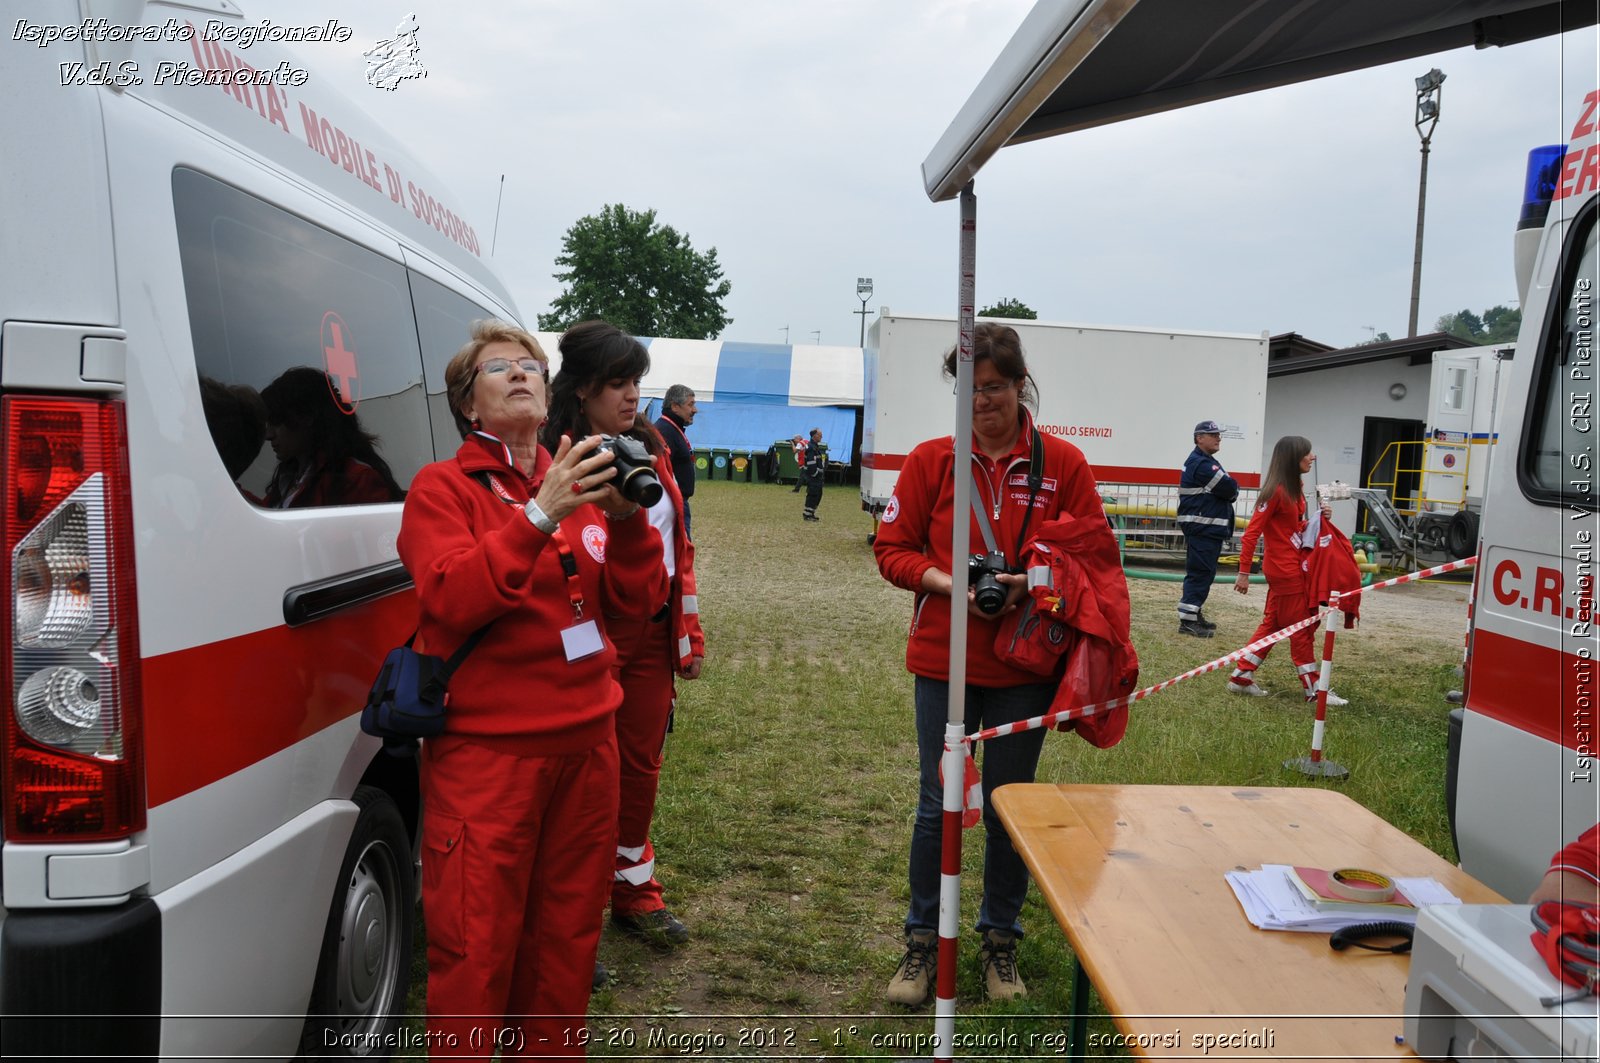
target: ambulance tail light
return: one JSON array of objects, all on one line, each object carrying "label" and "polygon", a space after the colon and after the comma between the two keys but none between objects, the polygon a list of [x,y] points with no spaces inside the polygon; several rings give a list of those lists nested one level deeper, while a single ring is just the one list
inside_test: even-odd
[{"label": "ambulance tail light", "polygon": [[0,675],[11,706],[3,721],[3,825],[7,841],[110,840],[143,830],[146,821],[139,653],[124,413],[121,403],[8,395],[0,400],[0,580],[12,592],[9,607],[0,612]]},{"label": "ambulance tail light", "polygon": [[1521,209],[1514,239],[1514,267],[1520,302],[1525,303],[1541,234],[1546,221],[1566,149],[1564,144],[1541,146],[1530,151],[1525,176],[1525,184]]}]

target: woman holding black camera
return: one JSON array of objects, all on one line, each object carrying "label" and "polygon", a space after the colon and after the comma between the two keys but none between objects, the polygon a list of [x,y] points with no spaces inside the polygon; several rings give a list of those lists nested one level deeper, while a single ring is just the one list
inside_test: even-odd
[{"label": "woman holding black camera", "polygon": [[398,539],[398,554],[414,581],[420,610],[418,650],[448,658],[480,630],[482,637],[451,678],[444,733],[423,743],[421,757],[423,898],[428,942],[428,1029],[435,1056],[483,1053],[479,1038],[501,1024],[521,1031],[518,1049],[533,1055],[582,1055],[590,984],[611,872],[619,760],[612,722],[623,695],[611,672],[615,652],[606,638],[610,617],[647,617],[666,592],[658,540],[641,508],[617,492],[612,457],[592,438],[562,439],[553,456],[538,445],[537,434],[547,412],[546,358],[533,335],[505,322],[483,321],[443,371],[448,403],[463,441],[455,457],[425,466],[411,482]]},{"label": "woman holding black camera", "polygon": [[[942,790],[938,775],[948,714],[952,564],[971,562],[950,556],[955,519],[968,520],[974,553],[987,550],[977,516],[954,513],[954,476],[972,476],[973,506],[982,507],[1008,571],[994,572],[998,559],[975,567],[974,582],[987,571],[1004,591],[1003,599],[982,604],[969,587],[965,703],[965,733],[1041,715],[1049,708],[1058,684],[998,659],[993,649],[1000,621],[1026,594],[1026,577],[1018,574],[1022,547],[1043,524],[1064,514],[1104,521],[1092,471],[1076,446],[1037,431],[1024,402],[1038,402],[1017,332],[1008,326],[984,322],[974,332],[972,439],[958,449],[950,435],[920,443],[907,457],[873,545],[882,576],[916,595],[906,659],[915,680],[915,717],[918,737],[920,793],[909,864],[911,902],[904,926],[908,947],[886,995],[892,1003],[920,1006],[934,983],[939,905]],[[977,926],[986,987],[990,998],[1009,999],[1026,995],[1014,957],[1028,875],[988,797],[995,787],[1034,779],[1045,731],[1034,729],[986,742],[981,752],[986,842],[983,895]],[[944,356],[944,376],[954,380],[957,351]]]},{"label": "woman holding black camera", "polygon": [[[659,478],[658,500],[645,499],[650,521],[659,534],[659,558],[664,564],[669,586],[648,619],[608,619],[608,630],[618,651],[614,673],[624,692],[616,723],[620,762],[620,804],[614,881],[611,894],[612,922],[620,929],[662,947],[685,943],[689,931],[665,905],[661,883],[654,876],[655,854],[649,834],[657,793],[664,744],[675,701],[674,676],[692,680],[700,675],[705,643],[699,622],[693,550],[683,518],[683,501],[670,470]],[[664,469],[665,446],[647,418],[639,417],[640,380],[649,370],[649,353],[637,340],[607,322],[591,321],[574,325],[560,338],[561,367],[552,384],[551,415],[541,437],[552,450],[564,435],[576,438],[595,432],[615,438],[620,461],[634,465],[646,459],[639,445]]]}]

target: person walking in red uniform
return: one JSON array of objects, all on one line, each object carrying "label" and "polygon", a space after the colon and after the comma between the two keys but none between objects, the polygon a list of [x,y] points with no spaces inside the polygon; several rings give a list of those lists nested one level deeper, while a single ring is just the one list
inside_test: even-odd
[{"label": "person walking in red uniform", "polygon": [[[1257,507],[1241,539],[1239,570],[1235,583],[1236,593],[1249,594],[1249,577],[1258,541],[1263,543],[1263,570],[1268,586],[1264,618],[1250,639],[1251,643],[1313,615],[1314,609],[1307,595],[1302,564],[1305,555],[1302,541],[1307,529],[1303,476],[1310,471],[1315,457],[1310,441],[1300,436],[1284,436],[1276,443],[1258,495]],[[1314,652],[1315,624],[1290,635],[1290,653],[1307,700],[1313,700],[1319,667]],[[1270,645],[1240,658],[1227,687],[1230,693],[1261,697],[1269,693],[1254,681],[1254,674],[1272,649]],[[1327,703],[1335,706],[1348,703],[1330,690]],[[1324,503],[1321,518],[1328,519],[1331,507]]]},{"label": "person walking in red uniform", "polygon": [[636,438],[657,456],[663,495],[647,513],[658,534],[656,562],[664,567],[669,582],[646,617],[614,621],[609,626],[618,650],[614,673],[624,692],[616,727],[620,759],[620,805],[611,906],[614,926],[663,947],[686,942],[689,930],[666,906],[661,883],[655,877],[655,852],[650,836],[665,742],[675,704],[675,675],[690,681],[699,677],[705,650],[699,619],[693,545],[688,536],[683,501],[665,460],[666,447],[647,419],[638,418],[640,378],[649,371],[649,351],[633,337],[601,320],[575,324],[560,338],[561,368],[552,383],[551,415],[543,435],[548,444],[564,433],[578,435],[592,432]]},{"label": "person walking in red uniform", "polygon": [[546,412],[546,358],[533,336],[511,324],[475,322],[470,341],[447,364],[444,375],[449,405],[464,441],[455,456],[420,469],[406,498],[398,541],[399,556],[415,582],[420,612],[418,649],[446,658],[481,629],[485,634],[451,679],[444,733],[423,743],[421,754],[423,904],[427,928],[429,1041],[432,1056],[485,1056],[497,1045],[511,1045],[508,1055],[583,1058],[591,979],[611,872],[616,829],[617,751],[613,722],[623,694],[612,673],[616,653],[605,625],[648,617],[667,593],[659,540],[645,513],[611,486],[617,472],[596,438],[562,439],[552,456],[536,443]]}]

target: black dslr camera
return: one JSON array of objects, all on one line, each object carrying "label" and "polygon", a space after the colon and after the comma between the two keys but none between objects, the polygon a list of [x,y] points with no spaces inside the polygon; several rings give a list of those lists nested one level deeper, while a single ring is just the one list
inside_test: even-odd
[{"label": "black dslr camera", "polygon": [[987,615],[994,615],[1002,609],[1007,597],[1007,588],[998,581],[997,575],[1010,572],[1004,553],[996,551],[989,553],[974,553],[969,559],[969,577],[976,603],[980,611]]},{"label": "black dslr camera", "polygon": [[662,497],[663,489],[651,466],[649,453],[643,444],[631,437],[602,435],[598,449],[612,452],[614,456],[613,465],[617,471],[613,483],[624,498],[647,508],[654,506]]}]

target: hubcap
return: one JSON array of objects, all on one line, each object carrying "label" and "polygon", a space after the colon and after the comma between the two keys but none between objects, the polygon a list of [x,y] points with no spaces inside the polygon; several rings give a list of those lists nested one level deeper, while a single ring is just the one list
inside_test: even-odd
[{"label": "hubcap", "polygon": [[342,1032],[360,1034],[380,1027],[394,1007],[398,971],[402,912],[397,911],[401,894],[398,863],[392,850],[381,842],[372,842],[362,851],[348,882],[342,914],[338,969],[338,1006]]}]

